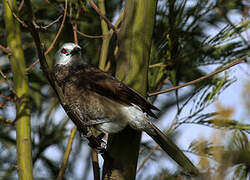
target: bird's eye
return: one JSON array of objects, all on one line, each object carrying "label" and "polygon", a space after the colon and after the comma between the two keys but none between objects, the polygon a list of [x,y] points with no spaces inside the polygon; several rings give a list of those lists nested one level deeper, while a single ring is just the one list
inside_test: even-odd
[{"label": "bird's eye", "polygon": [[61,53],[66,54],[67,52],[68,51],[63,48],[61,51]]}]

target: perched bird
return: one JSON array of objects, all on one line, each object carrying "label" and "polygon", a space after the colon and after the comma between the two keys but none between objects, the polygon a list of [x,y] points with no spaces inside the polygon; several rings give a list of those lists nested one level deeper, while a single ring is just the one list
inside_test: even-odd
[{"label": "perched bird", "polygon": [[57,84],[61,87],[65,100],[71,111],[75,112],[81,120],[80,125],[93,127],[105,133],[116,133],[124,129],[127,125],[131,126],[134,130],[144,131],[156,141],[164,151],[186,171],[191,174],[195,175],[199,173],[196,168],[180,149],[149,120],[149,116],[156,118],[156,115],[151,111],[159,109],[156,107],[135,91],[107,73],[97,68],[90,66],[83,62],[81,55],[81,47],[73,43],[66,43],[58,50],[55,56],[56,63],[53,70]]}]

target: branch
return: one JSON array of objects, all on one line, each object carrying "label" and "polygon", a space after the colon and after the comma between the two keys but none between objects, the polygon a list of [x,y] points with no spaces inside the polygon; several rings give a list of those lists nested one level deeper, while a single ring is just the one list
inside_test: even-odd
[{"label": "branch", "polygon": [[[223,16],[223,17],[232,28],[236,30],[238,28],[231,22],[232,21],[228,18],[227,13],[224,8],[217,6],[217,11],[216,11],[219,15]],[[249,43],[242,35],[239,31],[236,31],[236,32],[242,40],[243,41],[245,45],[249,45]]]},{"label": "branch", "polygon": [[100,10],[92,0],[89,0],[90,5],[91,5],[103,20],[107,23],[110,28],[114,30],[114,32],[118,32],[115,26],[104,16]]},{"label": "branch", "polygon": [[1,97],[9,101],[14,101],[15,99],[9,96],[6,96],[2,94],[0,94],[0,98]]},{"label": "branch", "polygon": [[4,51],[3,52],[7,54],[11,54],[11,50],[10,49],[5,47],[1,45],[0,46],[0,50]]},{"label": "branch", "polygon": [[0,74],[3,78],[6,83],[7,83],[10,90],[16,97],[18,97],[15,91],[9,81],[5,75],[1,70],[0,68]]},{"label": "branch", "polygon": [[[35,21],[32,23],[35,25],[36,29],[43,30],[41,31],[46,31],[47,29],[48,28],[59,21],[62,16],[59,16],[56,20],[45,26],[40,26],[35,23]],[[11,11],[13,15],[19,23],[23,25],[23,27],[28,28],[30,27],[16,14],[12,8],[12,7],[9,2],[8,0],[7,1],[8,5],[11,10]],[[24,0],[22,0],[22,1],[18,9],[18,13],[22,8],[24,3]]]},{"label": "branch", "polygon": [[22,9],[24,4],[24,0],[22,0],[18,8],[18,12],[22,10],[20,9]]},{"label": "branch", "polygon": [[[250,10],[250,6],[245,5],[243,13],[243,22],[246,22],[247,20],[247,16]],[[248,42],[250,42],[250,35],[248,33],[248,29],[245,30],[245,31]]]},{"label": "branch", "polygon": [[77,21],[74,23],[72,21],[72,4],[70,1],[70,14],[69,19],[70,17],[70,23],[71,23],[74,35],[74,40],[75,44],[78,44],[77,29],[77,23],[79,16],[80,12],[78,8],[76,16],[75,20]]},{"label": "branch", "polygon": [[[102,43],[100,55],[99,60],[99,67],[101,70],[105,70],[103,69],[105,68],[107,59],[109,46],[110,42],[110,38],[111,36],[109,35],[104,38],[103,37]],[[108,28],[108,27],[104,20],[101,20],[101,25],[102,33],[105,34],[110,34]],[[105,1],[103,0],[98,0],[98,4],[100,8],[100,10],[104,15],[106,14],[105,5]]]},{"label": "branch", "polygon": [[46,30],[48,29],[46,28],[48,28],[58,22],[59,22],[59,21],[63,15],[60,15],[58,18],[49,24],[45,26],[41,27]]},{"label": "branch", "polygon": [[12,14],[20,24],[22,24],[23,27],[28,28],[28,26],[24,21],[19,18],[13,10],[13,9],[10,3],[9,4],[9,0],[6,0],[7,3],[9,8],[10,9]]},{"label": "branch", "polygon": [[[65,22],[67,11],[66,3],[65,1],[66,6],[65,4],[63,19],[60,27],[53,41],[48,49],[46,50],[45,55],[46,55],[51,51],[55,44],[63,28]],[[33,26],[37,29],[41,29],[45,30],[49,27],[56,23],[60,20],[62,16],[59,16],[56,20],[52,22],[48,25],[43,27],[38,26],[35,22],[36,21],[32,21]],[[26,28],[30,30],[31,32],[30,26],[28,25],[16,15],[8,1],[7,1],[9,8],[10,8],[13,15],[17,20],[20,23]],[[30,71],[35,65],[39,63],[39,59],[36,60],[36,61],[27,68],[26,67],[26,72]]]},{"label": "branch", "polygon": [[[67,1],[65,1],[65,5],[63,19],[58,31],[54,39],[49,47],[45,52],[45,56],[52,50],[58,38],[61,33],[64,26],[65,20],[66,20],[67,10]],[[26,72],[29,72],[35,65],[39,63],[39,59],[36,60],[36,61],[27,68],[26,67]]]},{"label": "branch", "polygon": [[222,68],[215,71],[211,73],[194,80],[178,86],[174,87],[168,89],[155,92],[151,93],[148,94],[149,98],[150,96],[154,96],[156,95],[165,93],[179,89],[183,87],[185,87],[199,82],[203,80],[213,76],[230,68],[240,63],[245,60],[247,56],[242,56],[244,57],[239,58],[231,63]]},{"label": "branch", "polygon": [[93,150],[91,150],[92,165],[93,167],[94,180],[100,180],[100,169],[98,159],[98,154]]},{"label": "branch", "polygon": [[1,116],[0,117],[0,121],[1,123],[13,126],[15,126],[15,123],[12,123],[14,122]]},{"label": "branch", "polygon": [[5,104],[2,102],[0,102],[0,108],[3,108],[7,106],[7,104]]},{"label": "branch", "polygon": [[107,34],[105,35],[98,35],[92,36],[94,35],[88,35],[84,33],[77,30],[78,31],[76,32],[84,37],[94,39],[101,38],[105,38],[103,37],[107,36]]},{"label": "branch", "polygon": [[[88,35],[84,33],[77,30],[77,33],[83,36],[84,37],[93,39],[100,38],[104,38],[109,36],[111,37],[114,31],[115,30],[111,29],[110,28],[109,33],[101,35],[97,35],[93,36],[94,35]],[[124,16],[124,10],[123,10],[120,15],[116,22],[115,21],[115,25],[113,25],[117,28],[120,24]],[[118,29],[117,31],[119,31]]]},{"label": "branch", "polygon": [[148,161],[155,151],[157,149],[161,146],[157,145],[155,146],[154,147],[151,151],[150,151],[141,164],[137,170],[137,173],[141,170],[147,161]]},{"label": "branch", "polygon": [[71,131],[71,132],[68,142],[64,156],[64,157],[59,173],[57,177],[57,180],[62,180],[67,166],[67,164],[69,157],[72,147],[73,141],[77,131],[77,127],[75,126],[74,126]]}]

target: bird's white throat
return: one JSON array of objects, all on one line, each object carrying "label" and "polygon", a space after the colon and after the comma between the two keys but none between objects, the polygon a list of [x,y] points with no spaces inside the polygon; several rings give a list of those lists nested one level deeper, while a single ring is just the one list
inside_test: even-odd
[{"label": "bird's white throat", "polygon": [[82,62],[81,52],[79,51],[78,53],[72,54],[73,50],[76,48],[82,49],[81,48],[79,45],[72,43],[65,43],[57,52],[55,56],[55,65],[59,64],[60,65],[72,65],[81,64]]}]

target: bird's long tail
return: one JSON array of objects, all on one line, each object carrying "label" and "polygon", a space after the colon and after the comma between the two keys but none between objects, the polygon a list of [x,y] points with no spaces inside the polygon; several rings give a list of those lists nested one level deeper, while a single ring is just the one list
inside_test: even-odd
[{"label": "bird's long tail", "polygon": [[191,175],[193,175],[195,176],[199,174],[199,171],[193,164],[189,159],[177,146],[174,142],[159,130],[156,126],[151,123],[151,124],[153,128],[153,132],[152,129],[145,130],[149,136],[151,136],[153,140],[157,142],[162,149],[176,162],[186,171]]}]

